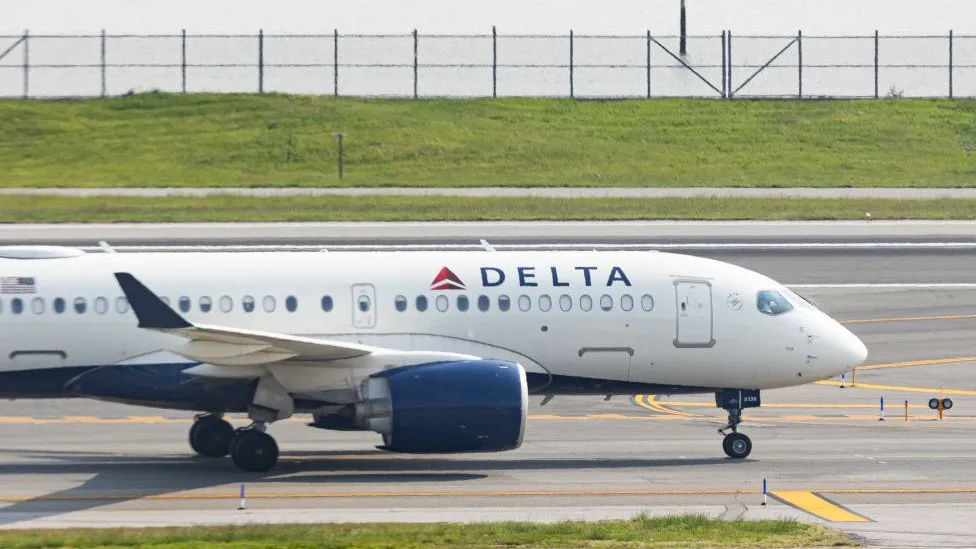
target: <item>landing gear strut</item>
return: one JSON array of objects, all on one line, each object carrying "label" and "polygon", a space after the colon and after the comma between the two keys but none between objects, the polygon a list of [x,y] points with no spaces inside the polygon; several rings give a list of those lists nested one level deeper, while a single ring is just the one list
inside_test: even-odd
[{"label": "landing gear strut", "polygon": [[225,456],[229,453],[231,444],[235,434],[232,426],[219,415],[211,414],[204,414],[195,417],[189,433],[189,442],[192,449],[198,454],[204,457],[216,458]]},{"label": "landing gear strut", "polygon": [[723,450],[730,459],[744,459],[751,453],[752,443],[749,437],[737,431],[737,427],[742,421],[741,416],[743,408],[760,406],[759,390],[724,390],[716,392],[716,405],[728,411],[728,423],[717,431],[724,436],[723,443]]}]

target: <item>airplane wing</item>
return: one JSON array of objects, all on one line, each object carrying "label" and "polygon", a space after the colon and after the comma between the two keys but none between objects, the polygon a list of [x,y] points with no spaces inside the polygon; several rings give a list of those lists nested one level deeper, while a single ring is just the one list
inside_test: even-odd
[{"label": "airplane wing", "polygon": [[204,363],[222,366],[253,366],[291,360],[304,362],[324,363],[373,355],[388,355],[411,356],[432,360],[462,360],[479,358],[456,353],[426,352],[408,352],[352,343],[210,325],[190,323],[170,307],[130,273],[120,272],[114,274],[138,321],[138,327],[181,336],[189,340],[183,348],[171,350],[184,357]]}]

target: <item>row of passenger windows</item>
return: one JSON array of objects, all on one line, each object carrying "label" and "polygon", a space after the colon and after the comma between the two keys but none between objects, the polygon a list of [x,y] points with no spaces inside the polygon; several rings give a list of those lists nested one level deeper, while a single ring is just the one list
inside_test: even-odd
[{"label": "row of passenger windows", "polygon": [[[109,309],[109,300],[104,297],[97,297],[92,302],[92,310],[98,314],[105,314]],[[31,312],[35,314],[43,314],[48,303],[42,298],[34,296],[29,302]],[[232,312],[234,305],[234,299],[226,295],[218,298],[217,305],[222,312]],[[78,297],[71,302],[71,306],[77,314],[84,314],[88,309],[88,301],[82,297]],[[199,311],[206,313],[214,309],[214,301],[208,296],[201,296],[197,303]],[[68,306],[66,299],[58,297],[50,301],[51,309],[58,314],[64,313]],[[13,298],[9,304],[11,313],[18,314],[23,312],[27,304],[25,299]],[[272,296],[264,296],[261,301],[261,306],[265,312],[273,312],[277,306],[277,300]],[[246,312],[254,312],[257,302],[253,296],[243,296],[240,307]],[[184,313],[190,312],[192,305],[192,299],[186,296],[182,296],[177,299],[177,308]],[[115,301],[115,311],[123,315],[129,311],[129,305],[126,297],[117,297]],[[285,308],[290,312],[296,312],[298,305],[297,298],[289,295],[284,302]],[[329,312],[332,308],[332,299],[329,295],[322,298],[322,308]],[[169,306],[170,300],[166,297],[159,298]],[[0,299],[0,312],[2,312],[4,303]]]},{"label": "row of passenger windows", "polygon": [[[557,297],[558,309],[569,312],[575,306],[584,311],[590,311],[594,305],[594,298],[586,294],[579,296],[577,305],[572,296],[564,294]],[[111,303],[106,297],[97,297],[92,302],[92,310],[99,315],[107,313]],[[40,315],[46,311],[47,303],[44,298],[36,297],[29,299],[30,312]],[[523,294],[514,299],[517,307],[522,312],[530,311],[533,306],[533,298]],[[227,295],[219,297],[216,304],[221,312],[228,313],[234,309],[234,299]],[[9,303],[10,311],[15,314],[22,314],[29,303],[23,298],[12,298]],[[546,293],[537,298],[537,308],[545,313],[553,308],[553,298]],[[214,301],[208,296],[202,296],[196,301],[199,312],[208,313],[214,309]],[[88,300],[80,296],[72,300],[70,306],[79,315],[88,311]],[[619,307],[624,311],[632,311],[635,305],[635,298],[627,293],[619,297]],[[194,305],[190,297],[180,296],[175,304],[181,313],[189,313]],[[598,306],[602,311],[611,311],[615,305],[613,296],[605,294],[599,297]],[[58,314],[64,313],[69,305],[65,299],[58,297],[50,301],[51,309]],[[445,312],[450,308],[450,299],[442,294],[434,298],[434,306],[438,311]],[[264,296],[261,300],[261,308],[268,313],[274,312],[278,301],[272,296]],[[497,299],[497,310],[510,311],[514,300],[506,295],[499,295]],[[458,295],[455,300],[456,309],[462,312],[469,310],[471,303],[468,295]],[[247,295],[241,299],[241,308],[249,313],[256,309],[257,301],[253,296]],[[493,301],[488,295],[481,295],[476,300],[476,306],[481,311],[489,311]],[[423,312],[429,308],[429,298],[421,294],[414,299],[415,310]],[[126,297],[119,297],[114,300],[116,313],[125,314],[130,310]],[[395,310],[403,312],[408,309],[408,297],[399,294],[394,301]],[[655,305],[652,295],[644,294],[640,299],[640,306],[645,311],[651,311]],[[319,303],[324,312],[332,312],[335,300],[329,295],[324,295]],[[296,312],[299,303],[295,296],[287,296],[283,303],[288,312]],[[365,313],[373,307],[369,296],[359,296],[357,306]],[[168,306],[170,298],[160,297]],[[0,299],[0,313],[4,308],[4,302]]]},{"label": "row of passenger windows", "polygon": [[[558,306],[561,311],[567,312],[572,310],[576,304],[572,296],[564,294],[558,297]],[[553,308],[553,298],[547,294],[541,294],[537,300],[537,308],[545,313]],[[529,295],[519,295],[516,301],[518,309],[523,312],[531,311],[533,304],[533,300]],[[628,294],[620,295],[619,306],[624,312],[633,310],[635,303],[634,297]],[[443,294],[436,297],[433,304],[439,312],[446,312],[450,306],[450,299]],[[589,295],[585,294],[578,297],[578,307],[583,311],[590,311],[594,305],[594,299]],[[604,294],[599,299],[599,308],[604,311],[611,311],[614,307],[614,300],[612,296]],[[497,308],[501,311],[509,311],[512,306],[512,298],[506,295],[502,295],[497,297]],[[465,295],[458,295],[455,301],[457,310],[464,312],[468,310],[471,305],[469,297]],[[489,296],[481,295],[476,299],[477,307],[480,311],[488,311],[492,305],[492,300]],[[655,305],[652,295],[644,294],[640,299],[641,308],[645,311],[651,311]],[[399,294],[394,301],[396,310],[402,312],[406,311],[408,307],[408,297]],[[414,299],[414,305],[417,311],[426,311],[429,305],[428,298],[422,295]]]}]

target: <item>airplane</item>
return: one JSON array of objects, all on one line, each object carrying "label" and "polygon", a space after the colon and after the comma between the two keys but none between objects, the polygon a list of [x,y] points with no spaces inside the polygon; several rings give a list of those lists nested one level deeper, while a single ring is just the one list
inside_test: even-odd
[{"label": "airplane", "polygon": [[[297,414],[310,414],[312,428],[371,431],[381,434],[381,448],[392,452],[436,454],[509,451],[523,444],[530,395],[557,396],[715,393],[716,406],[728,411],[728,423],[719,430],[727,457],[741,460],[752,453],[752,440],[738,429],[744,408],[761,406],[760,391],[810,383],[851,371],[868,357],[864,343],[816,305],[765,275],[727,263],[693,256],[653,251],[503,251],[97,252],[62,246],[1,246],[0,251],[0,399],[82,398],[196,412],[189,436],[190,447],[201,456],[230,459],[244,471],[269,471],[278,463],[279,449],[267,426]],[[225,414],[246,413],[252,424],[234,430]]]}]

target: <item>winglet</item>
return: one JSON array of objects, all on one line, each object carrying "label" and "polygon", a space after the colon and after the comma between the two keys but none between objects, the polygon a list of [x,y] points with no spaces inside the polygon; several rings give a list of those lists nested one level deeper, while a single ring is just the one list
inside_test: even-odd
[{"label": "winglet", "polygon": [[121,288],[138,319],[140,328],[161,329],[172,329],[187,328],[192,326],[130,273],[118,272],[115,276]]}]

